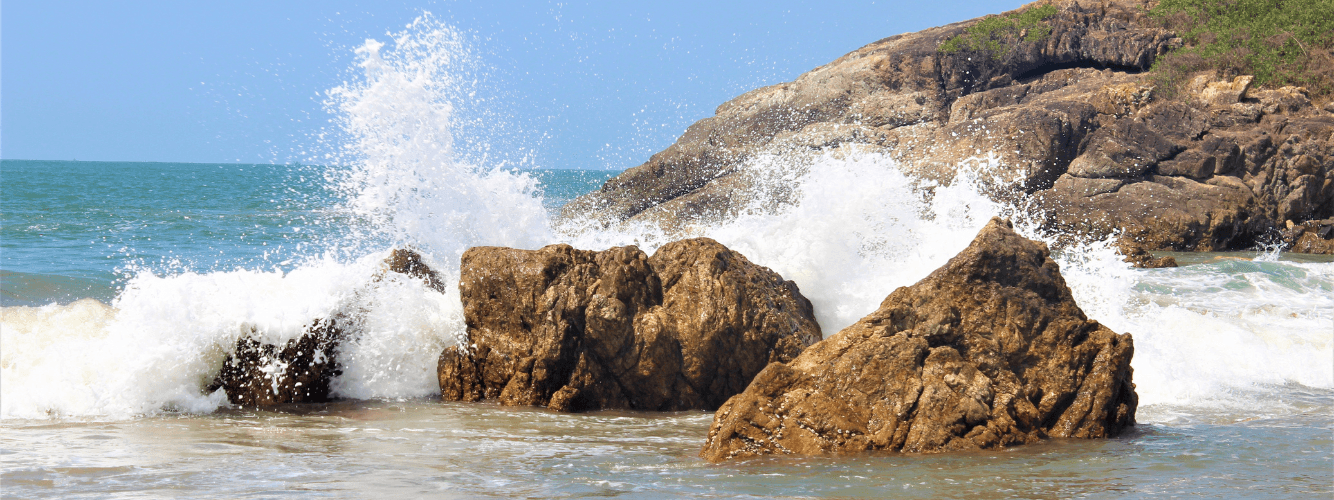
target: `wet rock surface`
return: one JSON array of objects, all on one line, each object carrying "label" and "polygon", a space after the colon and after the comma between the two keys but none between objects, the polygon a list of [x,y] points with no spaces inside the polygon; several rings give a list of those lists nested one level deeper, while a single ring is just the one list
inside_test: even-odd
[{"label": "wet rock surface", "polygon": [[1334,105],[1314,106],[1303,88],[1253,88],[1251,76],[1224,78],[1201,74],[1185,91],[1169,98],[1145,73],[1156,57],[1181,44],[1177,35],[1160,28],[1145,16],[1148,1],[1105,0],[1085,2],[1057,1],[1058,13],[1043,21],[1053,31],[1043,40],[1002,39],[1003,54],[968,49],[947,54],[938,48],[979,19],[881,39],[785,83],[750,91],[718,107],[714,116],[695,123],[673,145],[564,208],[567,220],[595,211],[607,225],[627,220],[659,223],[670,229],[735,214],[750,199],[744,162],[764,152],[880,152],[897,160],[909,174],[947,182],[979,156],[995,155],[993,196],[1003,200],[1026,200],[1049,228],[1101,238],[1120,231],[1149,250],[1208,251],[1248,248],[1273,237],[1288,219],[1300,222],[1334,215]]},{"label": "wet rock surface", "polygon": [[1156,257],[1142,247],[1126,240],[1122,240],[1118,242],[1118,252],[1124,257],[1123,261],[1130,263],[1137,268],[1155,268],[1178,267],[1176,260],[1172,256]]},{"label": "wet rock surface", "polygon": [[468,333],[462,346],[446,348],[440,359],[438,372],[443,399],[457,401],[499,400],[502,404],[547,406],[556,411],[580,411],[612,408],[650,410],[713,409],[746,387],[753,376],[771,362],[788,361],[822,337],[810,304],[794,283],[708,238],[698,238],[665,244],[651,258],[633,245],[594,252],[557,244],[533,251],[491,247],[470,248],[462,258],[460,290]]},{"label": "wet rock surface", "polygon": [[[338,362],[338,352],[341,344],[356,332],[358,322],[353,311],[335,312],[327,318],[317,319],[306,326],[302,335],[278,345],[264,341],[262,333],[253,327],[247,327],[224,361],[218,374],[205,390],[209,393],[223,388],[230,404],[246,407],[261,407],[285,404],[326,402],[331,400],[330,385],[333,378],[341,374]],[[396,272],[418,279],[434,290],[444,294],[443,282],[438,274],[423,262],[421,255],[412,250],[394,249],[385,262],[384,272]]]},{"label": "wet rock surface", "polygon": [[1016,235],[1006,221],[994,218],[966,249],[919,283],[893,291],[878,309],[855,324],[810,347],[790,363],[772,363],[761,372],[744,392],[730,399],[717,411],[701,456],[712,461],[772,454],[828,454],[877,450],[922,453],[991,448],[1035,442],[1046,437],[1099,438],[1114,436],[1134,424],[1137,401],[1130,364],[1134,346],[1130,334],[1117,334],[1083,315],[1044,245]]},{"label": "wet rock surface", "polygon": [[1334,218],[1310,221],[1300,224],[1293,224],[1280,234],[1286,250],[1303,253],[1334,255]]},{"label": "wet rock surface", "polygon": [[341,373],[337,364],[337,348],[346,334],[336,318],[318,320],[306,328],[304,334],[279,346],[258,340],[259,332],[252,328],[239,339],[213,383],[206,390],[210,392],[223,388],[231,404],[247,407],[260,407],[284,404],[326,402],[330,400],[330,381]]}]

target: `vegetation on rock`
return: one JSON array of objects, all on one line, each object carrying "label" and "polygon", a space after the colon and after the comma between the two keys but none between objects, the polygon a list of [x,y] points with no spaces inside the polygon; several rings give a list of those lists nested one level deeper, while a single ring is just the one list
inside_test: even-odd
[{"label": "vegetation on rock", "polygon": [[1183,47],[1159,58],[1152,69],[1160,87],[1170,94],[1179,90],[1193,72],[1212,70],[1220,76],[1255,75],[1255,84],[1266,86],[1305,86],[1314,98],[1334,94],[1334,0],[1163,0],[1149,11],[1149,15],[1167,28],[1179,33],[1185,43]]},{"label": "vegetation on rock", "polygon": [[945,53],[956,53],[964,50],[986,52],[994,59],[1000,60],[1010,51],[1010,44],[1019,40],[1033,42],[1043,41],[1051,35],[1052,29],[1044,20],[1056,14],[1058,9],[1052,5],[1042,6],[1008,14],[987,16],[966,29],[964,33],[953,37],[941,44],[939,51]]}]

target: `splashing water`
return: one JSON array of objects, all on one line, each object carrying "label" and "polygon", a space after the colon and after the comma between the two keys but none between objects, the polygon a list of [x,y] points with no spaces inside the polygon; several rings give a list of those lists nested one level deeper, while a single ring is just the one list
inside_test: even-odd
[{"label": "splashing water", "polygon": [[[253,328],[274,343],[297,337],[313,321],[353,306],[361,312],[357,335],[341,349],[342,374],[332,383],[335,395],[353,398],[425,397],[439,392],[434,373],[438,353],[464,334],[462,310],[456,293],[439,294],[413,279],[383,273],[381,263],[391,246],[415,246],[448,283],[458,282],[458,259],[469,246],[492,245],[533,248],[563,240],[591,250],[636,243],[649,253],[672,237],[651,224],[629,224],[607,229],[592,223],[566,233],[554,231],[532,176],[465,162],[454,148],[457,104],[469,94],[458,90],[468,47],[456,32],[425,14],[385,43],[370,39],[356,50],[358,78],[327,92],[343,142],[327,159],[347,167],[328,174],[329,187],[344,199],[335,214],[341,228],[321,255],[311,255],[290,271],[245,269],[160,275],[140,270],[109,306],[89,299],[66,305],[4,308],[0,415],[7,419],[82,416],[121,418],[167,411],[208,412],[226,403],[222,394],[202,391],[240,335]],[[992,215],[1015,216],[1020,233],[1055,244],[1056,240],[1023,221],[1023,214],[982,194],[987,162],[943,185],[908,177],[890,157],[874,154],[773,155],[760,155],[740,167],[755,180],[750,202],[735,215],[689,231],[715,239],[796,282],[813,303],[827,336],[874,310],[890,291],[921,279],[964,248]],[[1334,387],[1334,265],[1269,262],[1205,264],[1173,270],[1131,270],[1106,242],[1088,242],[1062,247],[1054,254],[1077,300],[1089,315],[1117,331],[1134,333],[1137,349],[1134,364],[1142,404],[1193,405],[1245,401],[1249,390],[1269,384],[1296,384],[1325,389]]]}]

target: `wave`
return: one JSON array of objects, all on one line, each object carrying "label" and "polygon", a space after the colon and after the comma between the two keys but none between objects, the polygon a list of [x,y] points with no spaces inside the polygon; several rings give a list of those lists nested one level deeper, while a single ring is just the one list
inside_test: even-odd
[{"label": "wave", "polygon": [[[141,269],[108,304],[88,299],[62,305],[4,307],[0,312],[3,358],[0,362],[0,415],[4,418],[124,418],[170,411],[209,412],[227,404],[223,394],[203,391],[241,334],[254,330],[276,343],[299,336],[307,324],[350,307],[359,310],[358,334],[341,349],[342,374],[333,381],[334,395],[351,398],[425,397],[438,393],[434,366],[439,352],[462,336],[465,329],[457,292],[442,294],[406,277],[383,274],[380,263],[391,247],[413,246],[448,283],[458,282],[458,259],[469,246],[492,245],[531,248],[562,241],[593,250],[633,243],[650,252],[673,236],[652,223],[553,225],[534,175],[460,161],[453,142],[455,102],[468,94],[457,92],[457,66],[466,46],[455,31],[424,14],[386,44],[371,39],[357,49],[359,78],[327,93],[343,141],[331,157],[350,167],[329,173],[326,184],[341,196],[336,241],[287,270],[177,271],[164,275]],[[983,195],[988,159],[944,185],[907,176],[890,156],[841,151],[826,154],[763,154],[740,167],[754,180],[750,203],[733,216],[693,226],[685,233],[712,237],[796,282],[812,301],[823,329],[831,334],[871,311],[895,288],[917,281],[963,249],[992,215],[1017,217],[1021,233],[1057,245],[1057,238],[1023,222],[1023,212]],[[1142,404],[1210,405],[1220,400],[1245,402],[1244,391],[1266,384],[1296,384],[1326,390],[1334,388],[1334,263],[1227,262],[1164,270],[1131,270],[1105,241],[1062,246],[1055,256],[1077,300],[1090,317],[1135,336],[1137,349],[1133,364]]]}]

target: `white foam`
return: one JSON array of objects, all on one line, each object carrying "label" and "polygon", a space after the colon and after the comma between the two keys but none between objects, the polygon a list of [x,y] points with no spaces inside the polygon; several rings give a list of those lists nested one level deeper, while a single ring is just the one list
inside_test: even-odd
[{"label": "white foam", "polygon": [[[253,328],[274,343],[295,337],[312,321],[338,311],[356,311],[357,331],[340,352],[343,374],[332,383],[336,395],[358,398],[413,397],[436,394],[435,365],[438,353],[465,331],[457,293],[439,294],[406,277],[380,272],[389,246],[416,246],[447,283],[457,283],[459,255],[471,245],[534,248],[565,239],[584,249],[636,243],[650,253],[669,237],[647,223],[606,230],[596,223],[569,234],[554,235],[531,177],[459,162],[452,148],[452,101],[466,97],[454,91],[458,57],[466,50],[458,34],[427,16],[417,19],[387,44],[369,39],[359,50],[358,79],[330,91],[329,102],[348,141],[332,158],[349,166],[329,179],[347,201],[333,220],[352,221],[332,251],[309,259],[291,272],[256,270],[161,275],[141,271],[110,306],[87,300],[63,306],[5,308],[0,314],[3,351],[0,416],[24,418],[59,416],[126,417],[171,409],[206,413],[226,403],[223,395],[202,392],[239,336]],[[1262,384],[1294,384],[1334,389],[1334,264],[1255,263],[1255,269],[1210,264],[1173,270],[1131,270],[1104,241],[1062,248],[1055,255],[1078,301],[1090,317],[1136,337],[1135,376],[1143,404],[1204,404]],[[947,185],[914,180],[886,155],[841,153],[761,155],[741,167],[757,181],[752,201],[738,216],[696,229],[797,282],[814,306],[827,336],[873,310],[893,288],[913,284],[964,248],[990,216],[1015,214],[981,193],[979,177],[965,171]],[[1045,237],[1020,220],[1019,231],[1030,237]],[[984,173],[994,158],[969,162]]]},{"label": "white foam", "polygon": [[[1135,337],[1137,349],[1133,363],[1141,404],[1205,405],[1243,403],[1259,388],[1290,383],[1329,390],[1334,384],[1334,264],[1279,263],[1273,254],[1252,262],[1227,261],[1175,269],[1137,270],[1122,261],[1109,241],[1062,242],[1042,232],[1018,213],[1016,229],[1027,237],[1047,241],[1077,302],[1089,317]],[[995,203],[981,193],[980,183],[967,171],[947,186],[919,182],[903,174],[893,160],[880,154],[839,154],[814,157],[767,155],[746,165],[764,178],[757,192],[772,194],[755,200],[742,216],[698,230],[797,282],[815,306],[819,321],[828,336],[873,310],[893,288],[912,284],[962,250],[991,215],[1015,216],[1014,209]],[[650,251],[665,239],[644,224],[619,233],[586,233],[579,236],[587,246],[640,243]],[[988,162],[969,162],[985,168]]]},{"label": "white foam", "polygon": [[132,279],[110,307],[89,299],[67,305],[4,308],[0,320],[4,346],[2,414],[6,417],[97,416],[121,418],[167,410],[208,412],[225,403],[221,393],[205,394],[205,389],[240,336],[254,329],[263,341],[279,345],[304,333],[307,325],[336,312],[351,312],[361,320],[352,330],[357,336],[342,348],[347,373],[335,382],[335,394],[350,397],[423,396],[439,390],[431,373],[441,348],[458,335],[460,306],[420,282],[381,270],[384,252],[350,263],[312,263],[290,272],[242,270],[199,274],[189,272],[162,277],[145,272]]}]

